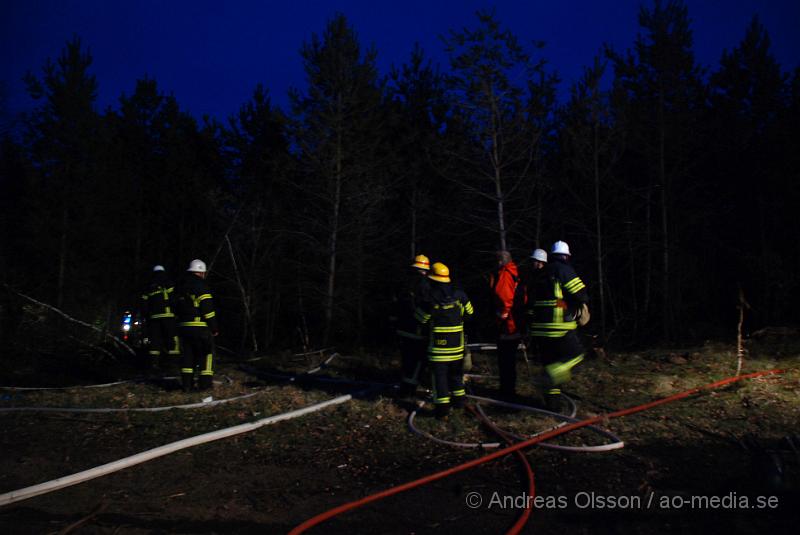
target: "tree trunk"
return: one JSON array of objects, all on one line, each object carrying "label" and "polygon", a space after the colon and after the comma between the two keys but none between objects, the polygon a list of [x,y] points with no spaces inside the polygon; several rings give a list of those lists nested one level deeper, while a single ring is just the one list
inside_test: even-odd
[{"label": "tree trunk", "polygon": [[364,235],[366,222],[362,222],[359,229],[357,246],[358,256],[358,260],[356,278],[357,308],[357,347],[361,347],[363,343],[362,335],[364,331],[364,267],[365,263],[364,244]]},{"label": "tree trunk", "polygon": [[495,170],[495,180],[497,200],[497,212],[498,220],[499,238],[500,250],[507,250],[506,235],[506,230],[504,220],[504,205],[503,194],[501,186],[501,178],[500,171],[497,167]]},{"label": "tree trunk", "polygon": [[638,333],[639,311],[639,307],[636,277],[636,257],[633,245],[633,233],[632,229],[633,223],[632,216],[630,215],[627,224],[627,241],[629,257],[630,271],[631,302],[632,306],[632,334],[635,339]]},{"label": "tree trunk", "polygon": [[410,249],[411,257],[412,259],[416,257],[416,239],[417,217],[417,185],[415,180],[412,185],[411,202],[410,210],[411,222]]},{"label": "tree trunk", "polygon": [[61,200],[64,204],[62,211],[62,215],[59,258],[59,265],[57,281],[57,292],[56,307],[60,309],[63,308],[64,296],[64,289],[67,251],[68,239],[67,240],[69,220],[68,207],[65,200]]},{"label": "tree trunk", "polygon": [[543,209],[542,204],[542,187],[540,183],[536,189],[536,201],[537,205],[536,212],[536,227],[534,239],[535,247],[537,248],[541,248],[541,231],[542,213]]},{"label": "tree trunk", "polygon": [[603,236],[601,222],[600,189],[599,153],[598,140],[598,129],[596,117],[593,127],[593,148],[594,194],[596,223],[597,263],[600,308],[601,336],[605,339],[606,328],[605,321],[605,304],[603,254],[603,244],[602,240]]},{"label": "tree trunk", "polygon": [[507,250],[504,205],[504,196],[502,186],[502,179],[499,148],[498,145],[499,140],[498,125],[499,110],[497,108],[497,102],[490,84],[490,90],[489,95],[492,105],[491,115],[492,121],[492,151],[491,162],[494,174],[495,196],[496,196],[499,239],[499,246],[500,250]]},{"label": "tree trunk", "polygon": [[[137,212],[135,215],[136,221],[135,230],[136,234],[134,239],[135,243],[134,248],[134,272],[133,276],[134,280],[134,287],[138,289],[141,285],[140,276],[142,265],[142,248],[144,217],[145,212],[144,207],[142,180],[137,180],[137,193],[136,206]],[[158,260],[162,262],[163,260]]]},{"label": "tree trunk", "polygon": [[651,212],[652,184],[652,177],[649,177],[645,198],[645,243],[644,252],[646,256],[644,280],[644,291],[642,313],[646,320],[649,316],[650,312],[652,268],[652,256],[651,252],[652,244]]},{"label": "tree trunk", "polygon": [[664,340],[669,341],[671,337],[671,301],[669,291],[670,287],[669,246],[668,217],[668,189],[665,165],[665,134],[664,113],[663,92],[659,104],[659,178],[661,186],[661,213],[663,269],[662,290],[662,328]]},{"label": "tree trunk", "polygon": [[341,202],[342,172],[342,145],[341,132],[337,131],[336,154],[334,180],[334,186],[329,239],[329,248],[328,275],[325,306],[325,321],[323,341],[323,345],[328,345],[331,333],[334,303],[334,298],[336,275],[337,244],[339,225],[339,218]]}]

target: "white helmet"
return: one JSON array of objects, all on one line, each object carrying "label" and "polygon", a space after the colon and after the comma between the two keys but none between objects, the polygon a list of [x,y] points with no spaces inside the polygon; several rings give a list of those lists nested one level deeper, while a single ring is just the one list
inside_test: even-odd
[{"label": "white helmet", "polygon": [[155,265],[152,270],[154,272],[164,272],[165,270],[165,269],[163,265]]},{"label": "white helmet", "polygon": [[533,259],[542,262],[546,263],[547,261],[547,253],[543,249],[537,248],[532,252],[531,257]]},{"label": "white helmet", "polygon": [[571,254],[567,243],[563,241],[556,241],[553,245],[551,252],[551,254],[561,254],[569,256]]},{"label": "white helmet", "polygon": [[203,261],[198,259],[195,259],[190,262],[189,268],[186,270],[190,272],[202,273],[206,273],[206,265]]}]

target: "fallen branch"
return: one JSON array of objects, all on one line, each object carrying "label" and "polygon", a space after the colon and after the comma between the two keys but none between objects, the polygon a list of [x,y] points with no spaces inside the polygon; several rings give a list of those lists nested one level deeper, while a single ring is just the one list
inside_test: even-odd
[{"label": "fallen branch", "polygon": [[91,329],[110,339],[135,357],[136,353],[129,345],[115,336],[95,326],[68,315],[59,309],[51,305],[44,303],[24,294],[18,292],[6,284],[5,283],[6,288],[23,298],[31,302],[47,309],[57,314],[70,321]]},{"label": "fallen branch", "polygon": [[105,349],[99,346],[83,341],[76,337],[70,335],[68,338],[74,340],[80,344],[89,347],[102,353],[108,356],[114,360],[118,360],[112,353]]},{"label": "fallen branch", "polygon": [[65,535],[79,528],[94,519],[95,517],[106,509],[108,504],[105,502],[101,502],[86,516],[79,520],[67,526],[58,532],[58,535]]},{"label": "fallen branch", "polygon": [[293,357],[304,356],[308,356],[312,355],[321,354],[325,352],[326,351],[333,349],[333,347],[328,347],[320,349],[302,353],[296,353],[292,354]]}]

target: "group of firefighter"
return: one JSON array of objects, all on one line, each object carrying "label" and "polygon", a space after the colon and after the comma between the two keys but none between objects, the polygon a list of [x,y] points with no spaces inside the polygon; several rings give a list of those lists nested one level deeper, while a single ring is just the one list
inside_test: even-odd
[{"label": "group of firefighter", "polygon": [[[584,359],[584,349],[575,329],[589,320],[587,288],[570,263],[570,250],[567,243],[559,240],[553,244],[549,256],[544,249],[534,249],[528,269],[521,273],[508,251],[496,252],[497,268],[488,279],[494,302],[496,317],[497,349],[501,399],[512,402],[519,401],[516,391],[516,371],[517,351],[520,346],[532,348],[543,365],[543,372],[534,382],[542,391],[542,402],[547,409],[558,412],[563,408],[563,400],[560,387],[571,378],[571,369]],[[436,417],[446,417],[452,407],[463,407],[466,394],[464,383],[464,361],[466,346],[464,321],[474,314],[473,306],[464,291],[451,280],[449,267],[438,262],[431,265],[428,256],[418,255],[411,266],[412,276],[398,299],[397,330],[402,360],[401,397],[415,394],[423,369],[430,368]]]},{"label": "group of firefighter", "polygon": [[196,259],[191,261],[183,278],[175,285],[169,280],[164,265],[153,266],[151,283],[141,297],[140,313],[145,322],[148,344],[148,365],[153,368],[168,365],[168,361],[180,360],[181,381],[183,390],[188,392],[194,389],[207,390],[213,387],[214,338],[219,334],[212,294],[205,281],[207,270],[206,264],[202,260]]},{"label": "group of firefighter", "polygon": [[[496,252],[497,270],[489,277],[496,313],[497,350],[501,400],[516,401],[516,371],[517,351],[520,346],[532,348],[544,366],[544,373],[536,379],[536,384],[543,389],[543,404],[550,410],[558,411],[562,404],[560,386],[571,378],[571,369],[584,359],[584,350],[575,329],[589,320],[588,297],[585,285],[569,262],[570,250],[566,242],[556,241],[549,255],[543,249],[534,249],[529,268],[522,274],[507,250]],[[439,262],[432,264],[426,255],[418,255],[411,266],[412,276],[398,299],[397,325],[402,361],[401,397],[415,394],[423,369],[430,368],[435,415],[445,417],[452,407],[463,407],[466,395],[464,384],[464,361],[466,345],[464,320],[474,315],[473,306],[464,290],[451,280],[449,267]],[[167,360],[180,359],[182,387],[184,391],[211,389],[213,381],[214,339],[219,331],[211,292],[205,281],[207,266],[201,259],[191,261],[182,280],[176,286],[170,282],[162,265],[153,266],[151,284],[141,297],[141,315],[146,322],[149,362],[153,368]]]}]

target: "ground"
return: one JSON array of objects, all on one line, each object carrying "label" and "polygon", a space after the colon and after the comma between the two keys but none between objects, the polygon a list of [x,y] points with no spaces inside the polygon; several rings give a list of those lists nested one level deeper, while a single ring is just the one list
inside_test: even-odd
[{"label": "ground", "polygon": [[[0,494],[48,481],[188,437],[281,413],[351,392],[361,392],[355,400],[237,436],[190,448],[90,481],[0,508],[0,533],[284,533],[310,517],[344,503],[485,455],[487,451],[442,446],[408,431],[406,419],[413,405],[369,384],[353,384],[307,379],[290,381],[266,373],[289,374],[312,368],[323,360],[323,354],[296,358],[284,354],[242,364],[230,356],[218,367],[215,400],[258,391],[253,397],[214,407],[158,412],[79,413],[55,412],[0,412]],[[604,453],[567,453],[534,447],[525,451],[536,476],[536,493],[541,497],[523,533],[787,533],[793,531],[800,494],[800,456],[790,444],[800,447],[800,351],[766,343],[750,347],[743,372],[783,368],[785,373],[744,382],[602,424],[623,439],[626,447]],[[352,511],[312,529],[309,533],[504,533],[522,511],[514,507],[524,500],[525,480],[517,459],[512,455]],[[585,360],[566,389],[576,400],[580,419],[645,402],[733,375],[737,366],[734,347],[708,344],[692,349],[613,353]],[[171,380],[127,383],[103,388],[35,391],[0,390],[0,407],[151,407],[198,402],[205,394],[183,394]],[[397,356],[338,356],[313,376],[390,383]],[[436,421],[423,410],[416,420],[419,428],[451,441],[497,441],[470,413],[456,413],[446,422]],[[486,412],[499,426],[527,435],[552,425],[551,419],[487,405]],[[35,383],[35,366],[0,370],[3,385]],[[584,429],[553,440],[562,444],[601,444],[603,439]],[[473,373],[485,376],[496,374],[493,354],[475,354]],[[88,382],[78,366],[65,366],[49,383]],[[473,393],[491,396],[497,387],[493,377],[475,377],[468,384]],[[519,361],[522,395],[535,399],[529,378],[539,367]],[[122,366],[102,379],[131,378],[137,373]],[[482,505],[473,509],[465,504],[469,493],[481,495]]]}]

